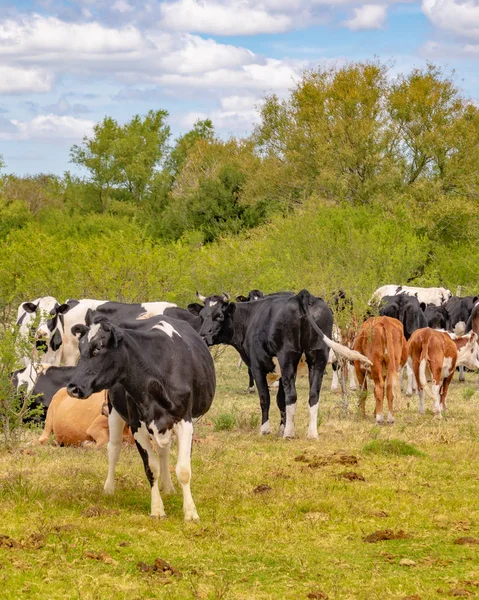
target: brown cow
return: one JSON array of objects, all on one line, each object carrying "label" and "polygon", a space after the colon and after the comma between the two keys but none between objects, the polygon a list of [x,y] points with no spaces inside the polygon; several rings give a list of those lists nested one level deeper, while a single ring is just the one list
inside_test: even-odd
[{"label": "brown cow", "polygon": [[360,400],[363,416],[365,416],[365,403],[367,392],[367,382],[366,375],[374,381],[374,393],[376,401],[375,415],[377,424],[382,424],[384,420],[383,410],[384,388],[386,382],[386,392],[388,403],[388,412],[387,423],[394,423],[393,400],[399,397],[400,393],[399,380],[399,371],[407,361],[407,346],[403,331],[403,324],[393,317],[371,317],[363,323],[352,348],[368,357],[372,362],[372,366],[365,368],[363,364],[358,361],[353,361],[359,386],[363,389]]},{"label": "brown cow", "polygon": [[[47,412],[44,430],[38,442],[42,444],[47,443],[53,431],[56,443],[61,445],[76,446],[80,445],[100,448],[108,443],[109,439],[108,416],[108,410],[104,411],[107,401],[107,392],[103,391],[92,395],[88,398],[79,400],[68,395],[65,388],[61,388],[53,397]],[[128,437],[129,428],[125,427],[124,440],[133,443],[130,438],[125,439],[125,432]]]},{"label": "brown cow", "polygon": [[[454,375],[456,365],[461,365],[471,369],[479,368],[477,336],[474,332],[461,336],[442,331],[429,328],[423,328],[415,331],[408,342],[408,363],[414,372],[419,400],[419,413],[424,414],[424,397],[425,391],[434,401],[434,411],[440,418],[446,407],[446,398],[449,385]],[[431,389],[427,384],[431,380]]]}]

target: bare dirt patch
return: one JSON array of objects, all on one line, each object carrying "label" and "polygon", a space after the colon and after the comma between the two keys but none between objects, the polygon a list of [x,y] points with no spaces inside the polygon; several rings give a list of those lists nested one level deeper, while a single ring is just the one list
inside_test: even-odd
[{"label": "bare dirt patch", "polygon": [[407,535],[403,530],[396,531],[389,529],[384,530],[379,530],[368,535],[363,538],[364,541],[370,543],[375,543],[381,541],[386,541],[400,539],[407,539],[411,537],[408,533]]},{"label": "bare dirt patch", "polygon": [[347,472],[341,473],[337,475],[338,480],[339,479],[345,479],[349,481],[359,481],[364,482],[366,481],[364,477],[360,474],[359,474],[355,472],[349,471]]},{"label": "bare dirt patch", "polygon": [[114,509],[106,509],[102,507],[93,505],[90,506],[82,512],[82,516],[88,518],[103,516],[112,516],[119,515],[121,511]]},{"label": "bare dirt patch", "polygon": [[335,453],[329,456],[319,455],[309,455],[303,453],[293,458],[297,462],[305,463],[308,468],[319,468],[331,465],[358,465],[358,459],[356,456],[339,453]]},{"label": "bare dirt patch", "polygon": [[467,536],[465,537],[461,537],[454,540],[454,544],[459,545],[474,545],[479,544],[479,539]]},{"label": "bare dirt patch", "polygon": [[254,488],[253,493],[256,494],[260,494],[268,492],[269,492],[273,489],[267,484],[261,484]]},{"label": "bare dirt patch", "polygon": [[143,562],[139,562],[137,565],[140,571],[145,572],[152,572],[167,576],[175,576],[181,578],[182,574],[179,570],[171,565],[166,561],[158,557],[151,566]]}]

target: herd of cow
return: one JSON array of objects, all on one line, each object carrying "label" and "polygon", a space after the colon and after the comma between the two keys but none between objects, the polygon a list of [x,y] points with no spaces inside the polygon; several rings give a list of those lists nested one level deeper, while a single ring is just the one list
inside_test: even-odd
[{"label": "herd of cow", "polygon": [[[368,377],[374,384],[376,422],[382,423],[384,387],[388,402],[387,422],[394,422],[393,402],[398,391],[401,368],[408,367],[408,391],[418,390],[420,411],[424,412],[424,392],[431,394],[439,417],[444,409],[447,389],[457,366],[479,369],[479,298],[458,298],[443,288],[409,288],[386,285],[375,292],[370,301],[371,311],[380,314],[367,319],[349,340],[333,324],[333,312],[325,301],[303,289],[299,294],[284,292],[265,295],[257,289],[230,302],[229,295],[197,296],[201,303],[192,303],[185,310],[165,301],[134,304],[92,300],[70,300],[61,305],[51,296],[20,304],[16,318],[22,349],[26,340],[35,340],[31,355],[21,357],[23,368],[13,374],[14,386],[27,392],[46,410],[45,428],[40,441],[45,443],[53,432],[58,443],[77,444],[87,439],[99,446],[108,443],[109,470],[104,489],[109,494],[114,492],[114,473],[125,434],[131,435],[140,453],[151,488],[151,516],[166,516],[158,484],[166,494],[174,490],[169,468],[170,443],[173,431],[178,439],[177,478],[182,487],[185,520],[198,519],[190,488],[193,421],[209,411],[215,392],[215,368],[208,346],[225,343],[234,347],[248,367],[251,388],[256,383],[261,409],[261,434],[269,433],[270,390],[267,377],[276,369],[280,373],[276,399],[280,414],[280,433],[286,437],[295,436],[296,376],[299,364],[306,364],[309,375],[309,438],[316,439],[320,389],[326,366],[335,355],[353,363],[364,413]],[[341,291],[335,298],[336,310],[350,310],[352,305]]]}]

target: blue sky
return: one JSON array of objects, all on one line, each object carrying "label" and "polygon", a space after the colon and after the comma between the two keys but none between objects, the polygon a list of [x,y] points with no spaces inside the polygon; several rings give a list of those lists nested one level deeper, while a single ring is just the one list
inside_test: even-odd
[{"label": "blue sky", "polygon": [[336,0],[330,4],[321,0],[157,0],[25,0],[12,2],[0,0],[0,152],[6,163],[6,171],[20,174],[59,173],[74,169],[69,160],[69,148],[91,132],[92,125],[108,114],[123,123],[136,114],[159,108],[168,109],[173,136],[188,130],[197,118],[211,117],[220,136],[249,134],[257,117],[256,107],[264,95],[273,92],[285,97],[305,68],[376,58],[392,64],[391,75],[421,66],[430,61],[456,71],[455,78],[467,97],[479,101],[479,0],[425,0],[414,2]]}]

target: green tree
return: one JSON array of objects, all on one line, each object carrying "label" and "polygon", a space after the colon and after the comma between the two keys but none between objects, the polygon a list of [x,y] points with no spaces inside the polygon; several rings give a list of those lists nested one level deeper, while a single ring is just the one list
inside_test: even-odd
[{"label": "green tree", "polygon": [[90,174],[90,180],[99,194],[100,202],[104,212],[107,208],[110,197],[110,189],[120,181],[120,173],[115,156],[115,146],[120,134],[120,128],[117,122],[111,117],[105,117],[101,123],[97,123],[93,129],[93,136],[89,138],[85,136],[81,145],[73,145],[70,151],[71,162],[87,169]]}]

